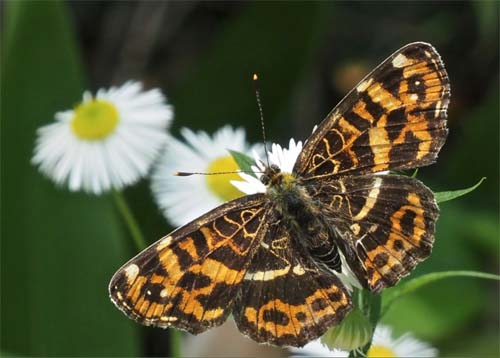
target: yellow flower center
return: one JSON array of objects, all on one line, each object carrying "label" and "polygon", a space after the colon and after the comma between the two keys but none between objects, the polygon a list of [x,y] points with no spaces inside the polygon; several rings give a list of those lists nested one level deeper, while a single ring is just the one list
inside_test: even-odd
[{"label": "yellow flower center", "polygon": [[107,101],[96,99],[91,100],[91,101],[80,104],[75,109],[71,124],[73,132],[80,138],[86,140],[99,140],[105,138],[114,131],[119,121],[119,116],[116,107],[111,103]]},{"label": "yellow flower center", "polygon": [[368,351],[366,356],[370,358],[375,357],[386,357],[388,358],[392,357],[396,357],[398,356],[394,353],[392,349],[388,348],[389,347],[375,345],[375,346],[372,345]]},{"label": "yellow flower center", "polygon": [[[241,180],[241,177],[235,173],[234,174],[206,175],[207,184],[210,189],[219,197],[225,201],[228,201],[240,197],[243,193],[234,187],[230,182],[230,180]],[[212,161],[207,168],[207,173],[223,172],[238,171],[239,167],[232,156],[223,156],[225,157],[220,157]]]}]

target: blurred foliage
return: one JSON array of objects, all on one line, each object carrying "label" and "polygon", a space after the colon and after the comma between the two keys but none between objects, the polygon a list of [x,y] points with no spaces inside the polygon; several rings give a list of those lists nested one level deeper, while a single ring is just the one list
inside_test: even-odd
[{"label": "blurred foliage", "polygon": [[37,356],[136,355],[138,344],[136,330],[132,323],[121,319],[110,304],[107,295],[107,285],[110,275],[126,257],[122,231],[115,215],[110,199],[106,197],[96,198],[59,189],[40,175],[30,163],[37,126],[51,122],[56,111],[69,107],[81,98],[83,86],[79,55],[72,36],[66,6],[58,2],[8,2],[5,11],[13,17],[7,17],[5,40],[2,50],[1,130],[1,171],[2,193],[1,308],[2,325],[1,336],[2,350],[23,355]]},{"label": "blurred foliage", "polygon": [[[436,192],[472,186],[483,176],[488,178],[476,191],[456,201],[442,203],[434,253],[412,275],[445,270],[464,269],[497,272],[499,256],[498,201],[499,195],[498,2],[406,2],[402,3],[322,2],[267,3],[261,2],[12,2],[2,2],[1,130],[1,262],[2,322],[1,351],[22,355],[73,355],[100,356],[137,355],[142,344],[144,354],[164,354],[166,339],[154,330],[141,342],[137,325],[124,317],[108,300],[106,289],[110,276],[133,252],[108,197],[91,197],[56,188],[30,165],[36,128],[51,121],[55,112],[70,107],[79,100],[84,86],[94,89],[134,78],[164,89],[176,109],[174,135],[181,125],[211,131],[227,123],[244,126],[253,142],[262,139],[251,79],[252,73],[259,72],[268,139],[283,143],[291,136],[304,140],[314,126],[366,72],[399,47],[411,41],[430,41],[442,55],[451,80],[452,96],[449,113],[450,135],[437,164],[419,171],[418,176]],[[478,356],[498,354],[498,284],[469,278],[454,278],[430,285],[396,302],[384,319],[401,333],[409,330],[439,348],[442,355]],[[170,230],[154,204],[146,181],[125,191],[150,243]]]}]

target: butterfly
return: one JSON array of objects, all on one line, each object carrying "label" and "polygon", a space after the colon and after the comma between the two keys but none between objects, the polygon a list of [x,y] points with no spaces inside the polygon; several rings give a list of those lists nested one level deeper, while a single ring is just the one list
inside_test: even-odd
[{"label": "butterfly", "polygon": [[380,172],[411,169],[434,163],[447,135],[446,112],[450,97],[449,79],[439,55],[430,44],[416,42],[404,46],[389,57],[369,74],[330,112],[304,144],[291,173],[282,172],[276,165],[266,166],[260,179],[266,186],[266,192],[249,195],[227,202],[167,235],[134,257],[116,272],[108,286],[112,302],[129,317],[144,325],[178,328],[196,334],[221,324],[232,314],[240,332],[258,342],[299,347],[320,336],[331,326],[340,323],[353,306],[349,292],[337,275],[343,268],[343,261],[364,288],[376,293],[395,284],[430,254],[433,245],[438,209],[433,193],[418,180],[412,177]]}]

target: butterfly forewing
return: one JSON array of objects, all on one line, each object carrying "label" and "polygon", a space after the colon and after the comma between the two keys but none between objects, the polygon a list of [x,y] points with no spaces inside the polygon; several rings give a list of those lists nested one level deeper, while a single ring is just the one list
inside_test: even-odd
[{"label": "butterfly forewing", "polygon": [[419,167],[433,163],[446,138],[446,110],[449,102],[450,92],[449,80],[439,55],[431,45],[423,43],[412,43],[402,48],[388,58],[354,88],[327,117],[307,141],[295,164],[294,171],[307,178],[324,178],[341,175],[358,175],[392,169],[405,169]]},{"label": "butterfly forewing", "polygon": [[265,198],[262,194],[255,194],[226,203],[167,236],[146,249],[123,266],[112,278],[109,288],[111,299],[125,314],[143,324],[164,327],[172,326],[194,333],[198,333],[224,322],[230,312],[239,287],[256,249],[267,228]]},{"label": "butterfly forewing", "polygon": [[300,240],[287,230],[286,225],[275,220],[275,224],[270,226],[249,267],[242,283],[240,293],[234,307],[234,316],[240,331],[258,342],[265,342],[283,346],[302,346],[321,335],[332,325],[341,321],[351,307],[351,300],[344,286],[334,274],[321,271],[301,245]]}]

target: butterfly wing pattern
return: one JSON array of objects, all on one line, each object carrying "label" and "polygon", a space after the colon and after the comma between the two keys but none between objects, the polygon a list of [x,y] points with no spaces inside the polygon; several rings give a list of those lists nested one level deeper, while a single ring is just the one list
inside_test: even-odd
[{"label": "butterfly wing pattern", "polygon": [[435,223],[438,217],[438,209],[431,191],[418,180],[407,177],[368,175],[379,171],[410,169],[434,163],[447,135],[446,113],[450,98],[450,87],[448,77],[439,55],[431,45],[424,43],[412,43],[398,50],[361,81],[332,111],[307,141],[295,164],[294,171],[313,187],[321,187],[323,191],[314,189],[317,196],[330,205],[339,205],[332,215],[343,218],[337,225],[344,228],[339,234],[344,238],[339,243],[358,279],[364,286],[376,292],[385,287],[393,286],[430,253],[434,239]]},{"label": "butterfly wing pattern", "polygon": [[399,175],[361,175],[363,176],[345,177],[334,182],[324,182],[315,191],[314,197],[320,200],[331,212],[331,216],[335,218],[332,224],[337,227],[340,238],[338,243],[345,256],[350,267],[362,285],[375,293],[384,288],[393,286],[403,277],[410,273],[417,263],[429,256],[434,240],[435,222],[438,216],[438,209],[431,191],[419,181],[413,178]]},{"label": "butterfly wing pattern", "polygon": [[445,141],[447,135],[446,120],[446,112],[450,97],[449,80],[439,55],[432,46],[424,43],[413,43],[402,48],[393,54],[362,80],[331,112],[307,141],[295,164],[294,170],[297,174],[316,179],[320,179],[344,175],[357,175],[382,171],[414,168],[432,164]]},{"label": "butterfly wing pattern", "polygon": [[311,340],[321,336],[328,327],[341,321],[351,307],[351,301],[347,291],[336,276],[321,271],[304,249],[282,223],[275,219],[269,228],[253,259],[244,279],[234,310],[234,317],[241,332],[258,342],[270,343],[281,346],[285,345],[302,346]]},{"label": "butterfly wing pattern", "polygon": [[124,265],[113,277],[109,286],[111,299],[125,314],[142,324],[163,327],[174,326],[194,334],[202,332],[211,327],[219,325],[224,322],[231,311],[237,293],[254,252],[258,247],[267,225],[265,201],[262,194],[255,194],[228,202],[166,236],[143,251]]},{"label": "butterfly wing pattern", "polygon": [[[393,54],[360,82],[332,111],[307,140],[285,185],[280,184],[285,177],[278,173],[264,193],[245,196],[222,205],[168,235],[140,253],[116,272],[109,285],[110,297],[114,304],[128,316],[141,324],[182,329],[195,334],[221,324],[232,313],[240,331],[256,341],[281,346],[302,346],[321,335],[331,326],[340,322],[352,307],[349,293],[335,273],[340,270],[337,247],[362,286],[374,292],[394,285],[430,254],[433,244],[438,208],[432,192],[416,179],[400,175],[385,175],[380,171],[409,169],[433,164],[447,136],[446,112],[450,96],[449,80],[439,55],[431,45],[419,42],[407,45]],[[326,247],[329,261],[318,256]]]}]

